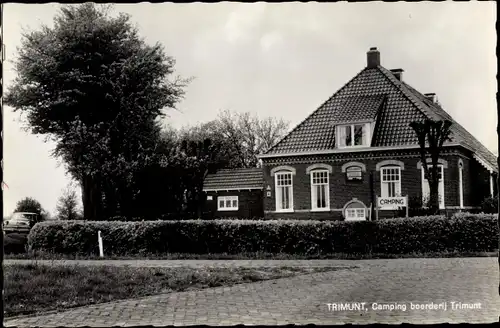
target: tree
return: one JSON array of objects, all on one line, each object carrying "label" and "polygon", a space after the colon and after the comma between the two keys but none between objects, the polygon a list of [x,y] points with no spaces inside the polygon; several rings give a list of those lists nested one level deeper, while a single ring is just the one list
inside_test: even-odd
[{"label": "tree", "polygon": [[[413,121],[410,125],[416,134],[420,148],[420,157],[424,171],[424,175],[428,182],[430,191],[429,200],[429,205],[431,212],[435,214],[439,211],[439,171],[438,160],[445,141],[451,141],[451,132],[450,128],[452,124],[450,120],[436,121],[429,119],[427,119],[421,122]],[[431,163],[427,166],[427,161],[430,157]]]},{"label": "tree", "polygon": [[[170,150],[169,157],[164,157],[163,163],[165,168],[178,179],[177,197],[178,201],[184,205],[181,211],[186,212],[193,213],[197,212],[199,217],[201,206],[201,196],[203,187],[203,183],[208,173],[213,172],[220,168],[226,167],[229,160],[224,148],[224,144],[217,137],[212,135],[214,139],[210,138],[209,130],[199,129],[196,127],[191,130],[183,130],[178,137],[176,146]],[[207,126],[206,124],[201,126]]]},{"label": "tree", "polygon": [[79,210],[77,192],[71,184],[63,190],[63,194],[59,197],[58,202],[56,208],[56,215],[55,215],[58,220],[76,220],[81,218],[81,214]]},{"label": "tree", "polygon": [[[112,18],[107,7],[103,9],[92,3],[87,3],[77,6],[63,6],[54,20],[54,27],[42,26],[40,30],[27,32],[23,34],[15,65],[17,76],[5,97],[4,102],[23,114],[27,128],[31,133],[44,135],[57,144],[52,155],[63,160],[69,173],[79,182],[82,188],[82,199],[85,218],[91,220],[99,219],[102,215],[104,206],[104,193],[108,207],[123,208],[137,195],[130,188],[134,175],[148,164],[153,155],[160,130],[157,119],[164,115],[163,108],[173,108],[182,97],[188,80],[179,78],[169,79],[174,71],[175,60],[165,54],[163,47],[159,44],[150,47],[139,37],[137,28],[132,27],[129,16],[124,13]],[[109,204],[113,200],[119,204]]]},{"label": "tree", "polygon": [[270,117],[262,119],[248,112],[243,113],[231,112],[227,110],[219,113],[218,119],[214,121],[216,130],[228,143],[229,151],[233,154],[230,167],[255,167],[259,166],[259,160],[256,156],[267,151],[284,136],[288,129],[289,123],[281,119]]},{"label": "tree", "polygon": [[21,200],[17,202],[14,212],[25,212],[34,213],[38,215],[37,221],[43,221],[47,219],[49,215],[43,208],[41,204],[35,199],[30,197],[26,197]]},{"label": "tree", "polygon": [[21,200],[17,202],[16,207],[14,211],[17,212],[26,212],[35,213],[39,215],[43,212],[43,209],[41,205],[38,201],[33,198],[29,197],[26,197]]}]

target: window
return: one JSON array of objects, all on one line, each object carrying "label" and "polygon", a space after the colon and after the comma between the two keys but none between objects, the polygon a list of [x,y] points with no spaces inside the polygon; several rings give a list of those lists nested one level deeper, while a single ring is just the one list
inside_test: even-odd
[{"label": "window", "polygon": [[344,216],[346,221],[355,221],[366,220],[367,214],[367,209],[365,205],[359,201],[358,201],[354,199],[346,204],[344,211]]},{"label": "window", "polygon": [[238,196],[221,196],[217,198],[218,202],[218,210],[221,211],[234,211],[238,210]]},{"label": "window", "polygon": [[340,148],[346,147],[365,146],[369,146],[370,124],[366,123],[367,124],[356,124],[340,126],[337,127],[337,146]]},{"label": "window", "polygon": [[355,166],[355,165],[347,168],[346,171],[347,179],[350,180],[362,180],[362,168],[359,166]]},{"label": "window", "polygon": [[275,174],[276,194],[276,211],[292,211],[293,209],[292,174],[291,172],[280,172]]},{"label": "window", "polygon": [[393,167],[385,167],[381,168],[381,197],[396,197],[400,196],[401,192],[401,176],[400,172],[401,168],[392,166]]},{"label": "window", "polygon": [[317,170],[311,172],[311,208],[314,210],[326,210],[330,208],[329,201],[329,172],[326,170]]},{"label": "window", "polygon": [[[438,198],[440,210],[445,208],[444,199],[444,181],[443,177],[444,169],[444,164],[438,164]],[[430,192],[430,187],[427,179],[425,176],[424,168],[421,166],[422,178],[422,198],[423,196],[422,202],[425,208],[429,200]],[[429,169],[433,166],[430,164],[427,165]]]},{"label": "window", "polygon": [[366,218],[365,209],[363,208],[350,208],[346,209],[346,219],[349,220],[363,220]]},{"label": "window", "polygon": [[459,163],[459,202],[460,208],[462,208],[464,207],[463,198],[463,163],[461,160]]}]

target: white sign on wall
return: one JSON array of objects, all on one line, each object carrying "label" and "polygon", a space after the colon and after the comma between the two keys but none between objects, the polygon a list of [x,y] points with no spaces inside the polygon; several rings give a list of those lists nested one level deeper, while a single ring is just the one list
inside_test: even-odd
[{"label": "white sign on wall", "polygon": [[208,197],[207,195],[207,200],[213,200],[213,196],[209,195]]},{"label": "white sign on wall", "polygon": [[384,210],[392,210],[397,209],[401,207],[407,207],[407,198],[406,196],[404,197],[378,197],[377,200],[377,205],[379,209]]}]

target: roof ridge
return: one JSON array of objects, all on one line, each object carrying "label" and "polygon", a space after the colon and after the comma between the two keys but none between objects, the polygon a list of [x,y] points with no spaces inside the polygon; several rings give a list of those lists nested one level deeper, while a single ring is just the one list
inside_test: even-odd
[{"label": "roof ridge", "polygon": [[432,113],[427,112],[423,107],[425,107],[421,105],[424,103],[418,104],[419,99],[415,100],[411,93],[411,91],[407,89],[404,82],[400,81],[388,70],[384,67],[380,65],[376,66],[390,82],[409,100],[422,114],[428,118],[432,118],[433,115],[428,115],[431,114],[436,114],[438,117],[437,113],[432,112]]},{"label": "roof ridge", "polygon": [[334,97],[342,90],[360,75],[369,68],[365,67],[349,80],[339,89],[319,106],[313,111],[308,115],[292,129],[282,138],[280,140],[264,153],[264,154],[268,154],[284,141],[296,130],[305,122],[315,113],[319,110]]},{"label": "roof ridge", "polygon": [[[385,68],[379,65],[378,67],[391,82],[412,102],[419,111],[423,113],[426,117],[431,118],[445,119],[450,121],[453,123],[450,128],[452,132],[456,134],[462,140],[455,140],[460,144],[471,147],[464,138],[464,133],[466,137],[471,138],[474,143],[477,143],[480,150],[487,151],[491,155],[496,156],[485,146],[471,133],[460,124],[443,108],[439,104],[433,103],[429,105],[424,102],[420,97],[426,97],[421,92],[406,82],[400,81],[395,77]],[[473,153],[482,157],[477,151],[473,151]],[[428,113],[432,114],[429,117]]]}]

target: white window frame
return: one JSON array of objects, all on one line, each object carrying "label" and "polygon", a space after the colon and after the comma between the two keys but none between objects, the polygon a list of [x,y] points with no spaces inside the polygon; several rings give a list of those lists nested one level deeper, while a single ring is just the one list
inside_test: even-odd
[{"label": "white window frame", "polygon": [[[345,220],[348,221],[365,221],[366,219],[366,208],[347,208],[345,211]],[[354,214],[354,215],[351,214],[355,213]]]},{"label": "white window frame", "polygon": [[[362,181],[363,179],[363,169],[361,166],[354,164],[349,166],[345,169],[345,171],[346,177],[348,181]],[[358,177],[360,178],[354,178],[349,176],[349,170],[353,168],[355,168],[359,169],[360,176]]]},{"label": "white window frame", "polygon": [[[380,179],[381,197],[397,197],[401,196],[401,184],[402,177],[401,174],[401,167],[392,165],[393,166],[385,166],[380,168]],[[384,182],[384,171],[386,170],[390,170],[392,169],[397,169],[399,178],[397,182],[397,190],[400,191],[393,196],[385,195],[384,196],[384,191],[383,184],[389,182]]]},{"label": "white window frame", "polygon": [[[439,183],[442,183],[442,188],[439,188],[439,184],[438,185],[438,197],[440,193],[441,190],[442,194],[442,201],[439,205],[439,209],[444,209],[446,208],[445,203],[445,176],[444,172],[445,166],[444,164],[438,163],[438,167],[441,171],[441,178],[439,181]],[[424,196],[424,185],[426,180],[425,175],[424,167],[422,165],[421,170],[421,179],[422,201],[424,201],[425,194]],[[429,163],[427,164],[429,169],[433,166]],[[429,195],[430,193],[430,185],[429,187]]]},{"label": "white window frame", "polygon": [[490,172],[489,178],[490,194],[491,197],[494,197],[494,189],[493,174]]},{"label": "white window frame", "polygon": [[[338,148],[356,148],[369,147],[371,140],[371,133],[372,135],[371,126],[372,124],[368,123],[364,123],[360,122],[361,123],[357,123],[338,125],[336,128],[336,143]],[[340,141],[342,136],[341,129],[346,127],[350,127],[352,139],[351,140],[351,145],[341,145]],[[354,136],[355,126],[362,126],[363,133],[362,136],[362,145],[354,145]]]},{"label": "white window frame", "polygon": [[[275,173],[274,172],[275,184],[275,206],[276,212],[293,212],[294,210],[293,195],[293,175],[294,175],[292,171],[280,171]],[[279,193],[277,189],[282,188],[286,186],[278,186],[278,181],[281,176],[290,176],[289,195],[289,208],[281,208],[281,203],[278,198]]]},{"label": "white window frame", "polygon": [[[237,211],[239,208],[239,201],[238,196],[218,196],[217,199],[217,210],[220,211]],[[226,206],[226,202],[229,201],[230,201],[231,206],[229,207]],[[236,200],[237,204],[237,205],[235,208],[233,205],[233,201]],[[224,205],[222,208],[220,205],[222,200],[224,204]]]},{"label": "white window frame", "polygon": [[458,165],[459,167],[459,204],[460,208],[464,208],[463,189],[463,162],[460,161]]},{"label": "white window frame", "polygon": [[[329,171],[324,169],[317,169],[310,172],[311,199],[311,211],[330,211],[330,195],[329,190],[330,186],[329,181]],[[318,195],[314,192],[315,188],[313,188],[319,185],[325,186],[325,199],[326,197],[325,207],[317,207],[317,197]],[[314,183],[314,179],[316,174],[325,174],[326,178],[326,183]]]}]

